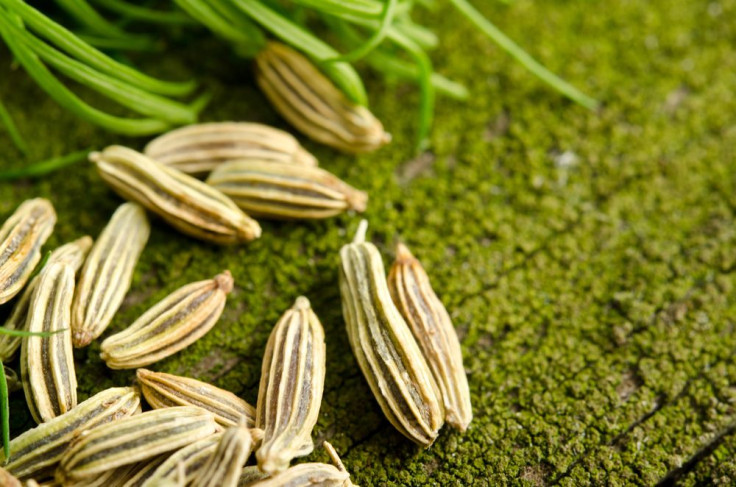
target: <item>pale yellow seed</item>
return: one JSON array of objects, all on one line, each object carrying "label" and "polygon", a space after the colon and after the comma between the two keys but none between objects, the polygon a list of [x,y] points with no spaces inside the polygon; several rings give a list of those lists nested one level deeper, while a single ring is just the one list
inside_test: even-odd
[{"label": "pale yellow seed", "polygon": [[173,483],[180,479],[183,485],[191,483],[201,470],[210,457],[216,450],[222,434],[216,433],[195,442],[178,450],[172,454],[160,465],[156,469],[152,474],[140,487],[155,487],[162,483],[170,482]]},{"label": "pale yellow seed", "polygon": [[264,439],[256,454],[259,468],[266,473],[274,474],[286,469],[293,458],[306,455],[313,450],[311,432],[317,420],[323,392],[325,373],[325,349],[323,328],[306,297],[299,297],[291,309],[284,314],[275,326],[268,341],[264,355],[257,407],[256,426],[264,431]]},{"label": "pale yellow seed", "polygon": [[134,269],[141,253],[147,242],[150,232],[150,226],[144,210],[140,205],[133,203],[125,203],[117,209],[93,246],[81,271],[74,298],[72,309],[72,338],[74,347],[84,347],[100,336],[110,323],[123,300],[131,284]]},{"label": "pale yellow seed", "polygon": [[366,224],[364,220],[361,225],[353,243],[343,246],[340,252],[340,285],[343,313],[351,347],[358,363],[387,419],[405,436],[420,445],[427,447],[433,443],[444,421],[442,398],[426,360],[409,327],[392,301],[388,288],[381,255],[373,244],[364,241]]},{"label": "pale yellow seed", "polygon": [[94,477],[90,477],[74,483],[74,487],[140,487],[166,459],[166,454],[164,454],[144,461],[115,468]]},{"label": "pale yellow seed", "polygon": [[361,212],[365,210],[368,197],[364,192],[357,190],[330,173],[320,168],[255,160],[239,160],[226,163],[217,168],[207,179],[207,183],[211,185],[233,200],[238,206],[250,214],[259,217],[277,219],[317,219],[330,217],[349,210]]},{"label": "pale yellow seed", "polygon": [[195,487],[236,487],[243,467],[251,453],[253,440],[247,428],[243,425],[228,427],[222,435],[213,454],[209,458],[195,478],[191,485]]},{"label": "pale yellow seed", "polygon": [[216,429],[214,418],[211,414],[199,408],[189,407],[177,407],[158,410],[149,411],[86,431],[69,446],[63,456],[56,472],[56,479],[65,486],[72,485],[76,482],[95,477],[111,469],[151,459],[161,454],[175,450],[214,433]]},{"label": "pale yellow seed", "polygon": [[[61,246],[51,253],[45,266],[58,262],[62,262],[70,264],[75,272],[81,267],[92,244],[92,239],[87,235],[74,241]],[[25,330],[27,318],[31,298],[39,279],[38,275],[28,282],[17,300],[9,317],[3,327],[8,329]],[[0,361],[8,361],[14,356],[21,343],[21,337],[4,334],[0,334]]]},{"label": "pale yellow seed", "polygon": [[[129,387],[111,388],[98,393],[80,404],[68,412],[21,434],[10,442],[10,460],[4,467],[22,480],[32,477],[42,478],[52,472],[64,452],[66,445],[83,431],[136,413],[140,407],[140,396],[136,389]],[[4,454],[0,451],[0,460],[5,460]]]},{"label": "pale yellow seed", "polygon": [[53,333],[49,336],[31,336],[23,338],[21,350],[21,375],[26,398],[31,414],[37,423],[48,421],[71,410],[77,403],[77,383],[74,362],[71,331],[71,307],[74,290],[74,268],[67,263],[55,262],[45,267],[39,275],[39,279],[30,301],[26,330],[36,333]]},{"label": "pale yellow seed", "polygon": [[0,304],[6,303],[22,290],[36,266],[41,259],[41,247],[52,233],[56,220],[56,214],[54,208],[48,200],[41,198],[35,198],[22,203],[0,229]]},{"label": "pale yellow seed", "polygon": [[431,369],[442,394],[447,422],[460,431],[465,431],[472,418],[472,411],[469,388],[462,360],[462,352],[458,338],[449,315],[432,288],[425,270],[404,244],[397,244],[396,259],[390,270],[388,278],[389,289],[394,303],[410,327]]},{"label": "pale yellow seed", "polygon": [[252,159],[303,165],[308,166],[317,166],[317,159],[302,147],[290,133],[263,124],[244,122],[217,122],[191,125],[175,129],[154,139],[146,145],[144,152],[147,156],[165,165],[189,174],[207,174],[223,163],[231,160]]},{"label": "pale yellow seed", "polygon": [[100,176],[122,197],[139,203],[181,232],[196,238],[219,244],[231,244],[253,240],[261,236],[261,229],[258,223],[245,214],[228,198],[210,186],[188,175],[159,163],[152,159],[131,149],[120,146],[111,146],[100,152],[90,154],[90,160],[96,164]]},{"label": "pale yellow seed", "polygon": [[208,332],[216,323],[223,311],[227,295],[232,291],[233,279],[228,270],[211,279],[197,282],[186,285],[169,295],[147,311],[126,329],[105,339],[101,346],[101,357],[111,369],[125,369],[143,367],[169,356],[185,348]]},{"label": "pale yellow seed", "polygon": [[241,421],[245,421],[246,426],[253,427],[255,419],[255,408],[232,393],[204,382],[189,378],[141,369],[137,369],[137,377],[147,402],[153,408],[158,409],[168,407],[191,405],[203,408],[211,412],[219,424],[226,427],[238,425]]},{"label": "pale yellow seed", "polygon": [[269,42],[256,57],[256,79],[260,87],[280,114],[291,124],[306,135],[317,141],[343,151],[351,153],[369,152],[379,148],[390,141],[390,135],[385,132],[382,124],[368,109],[352,102],[325,76],[305,56],[281,43]]},{"label": "pale yellow seed", "polygon": [[331,465],[320,463],[305,463],[294,466],[272,477],[249,484],[254,487],[281,487],[285,486],[294,487],[312,487],[316,486],[325,487],[350,487],[355,485],[350,480],[349,475],[334,449],[327,441],[323,444],[335,465]]}]

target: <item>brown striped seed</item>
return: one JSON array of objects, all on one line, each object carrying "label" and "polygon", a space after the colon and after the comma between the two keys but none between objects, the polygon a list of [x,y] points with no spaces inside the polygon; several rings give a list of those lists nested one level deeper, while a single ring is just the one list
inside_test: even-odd
[{"label": "brown striped seed", "polygon": [[206,182],[233,200],[238,206],[250,214],[258,217],[280,219],[316,219],[330,217],[351,209],[360,212],[365,210],[367,202],[367,194],[352,187],[330,173],[320,168],[253,160],[240,160],[226,163],[216,169]]},{"label": "brown striped seed", "polygon": [[444,413],[441,396],[430,369],[410,329],[392,301],[389,292],[381,255],[372,243],[364,241],[366,224],[363,220],[353,242],[343,246],[340,252],[340,285],[343,313],[351,347],[359,365],[386,417],[405,436],[420,445],[427,447],[434,441],[444,421]]},{"label": "brown striped seed", "polygon": [[96,476],[87,478],[74,483],[74,487],[140,487],[166,459],[166,453],[148,460],[115,468]]},{"label": "brown striped seed", "polygon": [[254,240],[260,236],[261,229],[257,222],[246,215],[229,199],[210,186],[188,175],[159,163],[133,150],[120,146],[109,146],[103,152],[90,154],[90,160],[96,164],[100,176],[122,197],[141,204],[178,230],[190,236],[219,244],[230,244]]},{"label": "brown striped seed", "polygon": [[215,451],[209,458],[195,478],[192,484],[193,487],[236,487],[243,467],[251,453],[253,440],[247,428],[242,425],[228,427],[223,433],[218,443]]},{"label": "brown striped seed", "polygon": [[[129,387],[107,389],[93,396],[66,413],[21,434],[10,442],[10,460],[4,467],[23,480],[33,476],[40,478],[52,472],[65,450],[69,442],[84,431],[109,422],[134,414],[140,408],[140,396],[136,389]],[[0,450],[0,460],[5,460],[4,456]]]},{"label": "brown striped seed", "polygon": [[41,247],[52,233],[56,220],[56,214],[54,208],[48,200],[41,198],[35,198],[22,203],[0,229],[0,304],[7,302],[22,290],[41,258]]},{"label": "brown striped seed", "polygon": [[71,410],[77,403],[77,383],[74,363],[70,321],[71,307],[74,290],[74,270],[71,265],[60,263],[53,263],[44,268],[39,275],[39,281],[31,298],[26,328],[29,332],[53,334],[49,336],[31,336],[23,338],[21,350],[21,375],[27,403],[32,416],[37,423],[48,421]]},{"label": "brown striped seed", "polygon": [[248,485],[255,487],[280,487],[284,486],[295,487],[312,487],[316,486],[325,487],[350,487],[355,485],[349,480],[349,475],[334,449],[328,442],[324,442],[324,446],[336,466],[320,463],[306,463],[294,466],[274,476]]},{"label": "brown striped seed", "polygon": [[6,470],[0,467],[0,486],[7,487],[22,487],[21,481]]},{"label": "brown striped seed", "polygon": [[167,452],[175,450],[214,433],[216,429],[214,418],[211,414],[199,408],[189,407],[177,407],[158,410],[149,411],[86,431],[69,446],[63,456],[56,472],[56,479],[65,486],[72,485],[76,482],[95,477],[111,469],[147,460]]},{"label": "brown striped seed", "polygon": [[432,288],[425,270],[405,245],[399,243],[397,247],[396,258],[389,272],[388,281],[389,288],[393,301],[411,329],[431,369],[440,390],[444,403],[446,421],[460,431],[465,431],[472,418],[469,388],[462,360],[462,352],[458,338],[449,315]]},{"label": "brown striped seed", "polygon": [[[45,267],[55,262],[62,262],[70,264],[75,272],[80,268],[92,244],[92,240],[88,235],[63,245],[51,252]],[[21,330],[25,329],[31,297],[39,280],[38,274],[29,281],[18,298],[9,317],[3,326],[7,329],[16,330]],[[0,361],[6,361],[11,359],[21,344],[21,337],[4,334],[0,334]]]},{"label": "brown striped seed", "polygon": [[146,145],[144,152],[147,156],[165,165],[189,174],[207,174],[226,161],[241,159],[253,159],[312,166],[317,166],[317,159],[302,147],[292,135],[284,131],[263,124],[240,122],[220,122],[196,124],[175,129],[154,139]]},{"label": "brown striped seed", "polygon": [[150,226],[144,210],[140,205],[133,203],[125,203],[117,209],[93,246],[81,271],[73,302],[72,313],[72,338],[74,347],[85,347],[106,329],[123,300],[131,284],[134,268],[150,234]]},{"label": "brown striped seed", "polygon": [[255,483],[270,476],[262,471],[255,465],[251,466],[247,466],[243,468],[240,474],[237,485],[239,487],[245,487]]},{"label": "brown striped seed", "polygon": [[380,121],[366,108],[353,103],[303,55],[281,43],[271,42],[256,56],[256,80],[260,87],[280,114],[291,124],[306,135],[317,141],[343,151],[351,153],[371,152],[390,142],[390,135],[386,133]]},{"label": "brown striped seed", "polygon": [[162,483],[168,482],[173,483],[178,480],[182,480],[182,485],[187,485],[191,483],[204,466],[210,456],[214,454],[222,435],[221,433],[217,433],[199,440],[185,447],[178,450],[171,455],[160,465],[156,469],[148,479],[143,483],[141,487],[156,487]]},{"label": "brown striped seed", "polygon": [[144,369],[137,369],[137,378],[147,402],[153,409],[188,405],[200,407],[209,411],[214,415],[217,422],[223,426],[235,426],[244,420],[247,427],[253,427],[255,419],[255,408],[232,393],[198,380],[159,372],[154,372]]},{"label": "brown striped seed", "polygon": [[212,279],[195,282],[181,287],[148,310],[126,329],[105,339],[101,346],[101,357],[111,369],[125,369],[143,367],[169,356],[185,348],[208,332],[216,323],[224,308],[227,295],[232,291],[233,281],[230,271],[225,271]]},{"label": "brown striped seed", "polygon": [[285,470],[293,458],[306,455],[313,450],[311,432],[317,420],[323,392],[325,373],[325,354],[324,333],[321,323],[311,308],[308,299],[302,296],[298,298],[292,308],[286,311],[275,326],[269,338],[263,360],[257,407],[256,426],[264,431],[264,439],[256,454],[259,468],[266,473],[273,474]]}]

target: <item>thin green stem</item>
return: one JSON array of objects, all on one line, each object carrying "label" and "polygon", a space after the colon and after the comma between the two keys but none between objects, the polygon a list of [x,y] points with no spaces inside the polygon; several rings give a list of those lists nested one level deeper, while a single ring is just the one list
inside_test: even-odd
[{"label": "thin green stem", "polygon": [[25,30],[14,25],[5,18],[0,18],[0,22],[8,29],[15,38],[24,44],[42,59],[65,75],[103,94],[109,98],[132,110],[144,115],[151,116],[175,124],[187,124],[194,123],[197,118],[197,114],[184,104],[145,91],[97,71],[84,64],[69,57],[39,40]]},{"label": "thin green stem", "polygon": [[596,109],[600,105],[598,101],[579,90],[549,70],[531,56],[474,8],[467,0],[450,0],[459,11],[504,50],[532,73],[559,92],[579,104],[591,110]]},{"label": "thin green stem", "polygon": [[419,25],[409,21],[401,21],[393,23],[395,28],[407,37],[411,39],[422,48],[427,50],[436,48],[439,44],[439,39],[437,35],[425,27]]},{"label": "thin green stem", "polygon": [[256,52],[265,45],[265,37],[260,29],[247,17],[239,10],[222,0],[214,0],[209,2],[201,0],[174,0],[179,7],[216,34],[239,46],[254,46]]},{"label": "thin green stem", "polygon": [[172,25],[189,25],[196,24],[194,20],[183,12],[175,11],[157,10],[132,4],[121,0],[93,0],[93,2],[113,12],[120,14],[129,18],[147,22]]},{"label": "thin green stem", "polygon": [[[148,135],[163,132],[172,126],[164,121],[149,118],[145,119],[135,119],[118,117],[105,113],[86,104],[61,83],[43,64],[34,53],[18,40],[12,34],[6,27],[7,23],[0,22],[0,35],[4,40],[14,56],[38,85],[63,107],[80,117],[88,121],[106,128],[111,131],[127,135]],[[0,19],[4,18],[4,15],[0,15]]]},{"label": "thin green stem", "polygon": [[333,14],[338,14],[342,13],[374,17],[378,17],[384,9],[384,5],[381,2],[373,0],[292,0],[297,4],[326,13]]},{"label": "thin green stem", "polygon": [[[420,75],[420,72],[417,66],[380,51],[376,50],[365,59],[375,70],[404,79],[410,80],[416,82]],[[431,76],[431,80],[432,84],[438,93],[460,100],[466,100],[469,96],[469,92],[466,87],[459,83],[451,80],[438,73],[434,72]]]},{"label": "thin green stem", "polygon": [[102,16],[84,0],[56,0],[56,3],[85,26],[91,32],[95,34],[107,37],[114,37],[125,38],[128,34],[122,29]]},{"label": "thin green stem", "polygon": [[26,154],[28,153],[28,147],[24,139],[19,131],[5,105],[4,105],[0,99],[0,123],[5,126],[9,136],[15,145],[21,153]]},{"label": "thin green stem", "polygon": [[[420,72],[416,65],[400,59],[395,56],[378,49],[370,53],[365,60],[375,70],[392,76],[417,82]],[[431,82],[437,92],[456,99],[463,100],[468,99],[469,91],[461,84],[448,79],[437,72],[431,74]],[[359,44],[361,40],[355,28],[344,21],[332,18],[327,20],[330,27],[334,29],[344,42],[351,44]]]},{"label": "thin green stem", "polygon": [[431,80],[431,76],[433,72],[432,64],[428,55],[417,45],[411,40],[401,35],[397,35],[393,37],[394,42],[405,50],[415,60],[418,70],[417,80],[420,90],[420,111],[417,130],[417,152],[420,153],[428,147],[434,112],[435,92]]},{"label": "thin green stem", "polygon": [[34,178],[46,175],[50,173],[63,168],[85,160],[92,149],[86,149],[61,156],[48,159],[20,168],[11,169],[0,172],[0,181],[9,181],[26,178]]},{"label": "thin green stem", "polygon": [[347,62],[354,62],[366,56],[383,42],[391,27],[393,20],[398,0],[387,0],[380,21],[380,26],[368,40],[363,45],[352,51],[343,55],[323,61],[327,63],[344,61]]},{"label": "thin green stem", "polygon": [[0,4],[17,14],[27,23],[29,27],[64,51],[81,61],[102,72],[150,92],[170,96],[185,96],[194,90],[196,86],[195,81],[179,82],[167,82],[146,75],[124,64],[118,62],[82,41],[70,31],[50,19],[37,10],[20,0],[0,0]]},{"label": "thin green stem", "polygon": [[152,38],[145,36],[132,36],[127,38],[109,37],[105,37],[76,32],[75,35],[88,44],[96,48],[121,51],[139,51],[154,52],[162,50],[160,45]]},{"label": "thin green stem", "polygon": [[3,450],[6,463],[10,456],[10,448],[9,413],[10,415],[9,406],[9,394],[6,376],[5,374],[4,367],[0,367],[0,394],[0,425],[2,429],[2,434]]},{"label": "thin green stem", "polygon": [[[339,55],[334,49],[323,41],[295,23],[256,0],[231,0],[232,3],[273,34],[285,42],[307,54],[317,61],[321,61]],[[367,98],[363,84],[358,74],[351,65],[344,63],[333,63],[322,66],[323,71],[341,88],[350,99],[359,104],[367,105]]]},{"label": "thin green stem", "polygon": [[40,272],[47,263],[50,258],[52,253],[51,251],[47,251],[40,262],[36,266],[30,275],[27,282],[31,282]]}]

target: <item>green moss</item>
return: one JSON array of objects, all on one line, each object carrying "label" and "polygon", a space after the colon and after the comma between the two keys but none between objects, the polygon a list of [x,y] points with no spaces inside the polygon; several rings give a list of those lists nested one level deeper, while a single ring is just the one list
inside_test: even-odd
[{"label": "green moss", "polygon": [[[341,315],[336,270],[338,249],[354,231],[358,220],[353,214],[317,223],[264,223],[264,236],[254,243],[236,248],[215,248],[178,235],[158,220],[138,268],[131,292],[110,330],[120,330],[157,300],[183,284],[230,269],[237,283],[222,320],[205,338],[154,368],[210,380],[255,403],[263,349],[272,325],[300,293],[308,296],[326,328],[328,353],[327,389],[315,437],[333,442],[359,485],[516,485],[654,484],[672,472],[688,485],[717,482],[730,485],[736,477],[733,400],[736,381],[734,318],[736,181],[733,177],[736,44],[736,1],[701,2],[604,0],[598,3],[518,0],[508,7],[499,2],[477,2],[487,15],[554,71],[605,102],[597,115],[572,105],[544,87],[446,7],[422,15],[422,21],[435,26],[444,41],[433,57],[438,70],[469,85],[474,97],[468,104],[440,100],[430,156],[412,161],[415,91],[368,77],[373,109],[394,135],[394,144],[370,156],[347,157],[305,141],[325,167],[370,193],[369,233],[390,260],[395,239],[405,240],[427,268],[461,335],[476,416],[466,435],[445,428],[433,448],[421,452],[394,431],[381,414],[350,353]],[[254,87],[249,67],[214,41],[188,51],[176,46],[171,56],[138,60],[152,72],[174,78],[194,75],[216,94],[206,120],[241,119],[284,125]],[[65,114],[19,71],[5,66],[0,73],[0,98],[7,101],[23,133],[31,140],[31,161],[85,147],[119,143],[141,147],[145,140],[126,140],[90,127]],[[96,235],[119,202],[87,165],[79,165],[39,181],[0,185],[0,214],[7,215],[23,198],[48,196],[58,209],[59,223],[49,247],[84,234]],[[85,396],[106,385],[130,383],[134,373],[109,371],[99,359],[99,343],[76,353],[81,393]],[[21,393],[11,402],[15,433],[30,425]],[[5,166],[22,164],[6,133],[0,132]]]}]

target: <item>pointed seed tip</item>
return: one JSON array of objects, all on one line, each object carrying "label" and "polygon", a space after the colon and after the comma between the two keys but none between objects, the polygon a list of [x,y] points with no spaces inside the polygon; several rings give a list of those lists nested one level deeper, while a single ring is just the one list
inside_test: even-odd
[{"label": "pointed seed tip", "polygon": [[218,288],[223,290],[226,294],[231,292],[233,288],[234,284],[234,280],[229,270],[225,270],[213,278]]},{"label": "pointed seed tip", "polygon": [[415,258],[408,248],[405,244],[401,242],[397,242],[396,247],[396,261],[404,261],[415,260]]},{"label": "pointed seed tip", "polygon": [[311,305],[310,301],[304,296],[299,296],[296,300],[294,306],[295,309],[308,309],[312,306]]}]

